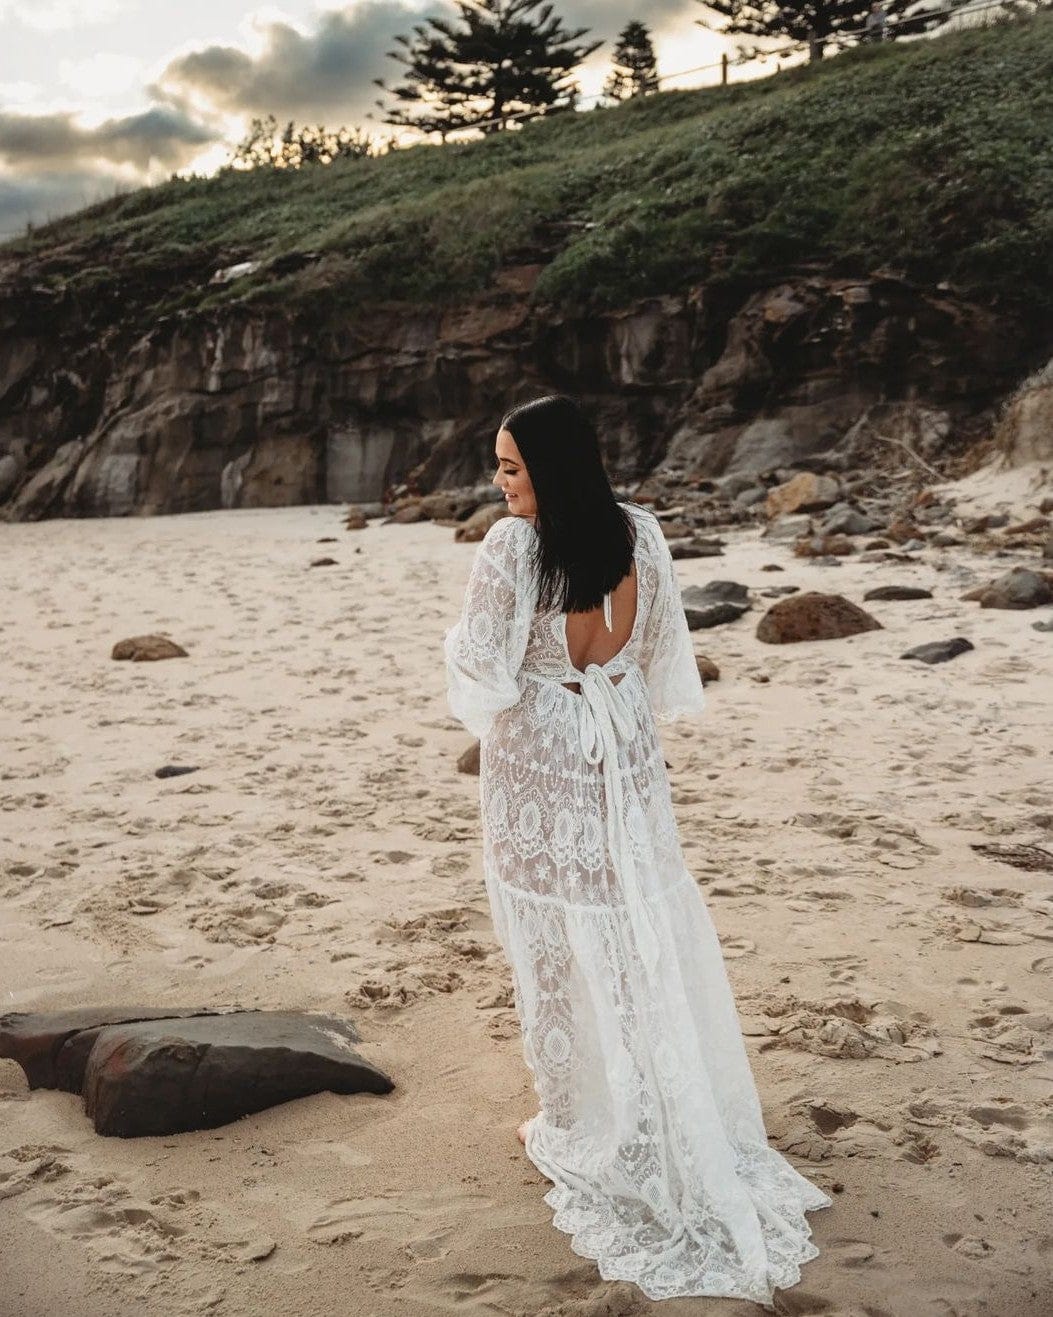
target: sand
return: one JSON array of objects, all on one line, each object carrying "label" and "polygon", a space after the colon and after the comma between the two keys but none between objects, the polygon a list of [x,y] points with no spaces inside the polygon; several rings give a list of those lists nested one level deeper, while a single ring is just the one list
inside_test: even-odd
[{"label": "sand", "polygon": [[[97,1004],[305,1009],[350,1014],[364,1035],[361,1050],[397,1082],[387,1096],[318,1094],[197,1134],[125,1140],[95,1135],[78,1096],[29,1088],[15,1063],[0,1060],[0,1309],[5,1317],[121,1317],[130,1314],[633,1314],[657,1307],[631,1285],[604,1281],[552,1226],[545,1181],[526,1159],[514,1129],[537,1108],[511,1002],[509,971],[492,932],[481,874],[477,778],[456,771],[470,737],[447,712],[440,637],[456,616],[474,548],[430,522],[343,531],[340,507],[323,506],[0,526],[0,1005],[5,1012]],[[723,558],[677,561],[682,586],[716,579],[837,591],[858,602],[873,584],[922,584],[935,598],[866,605],[885,628],[842,640],[769,647],[753,635],[764,601],[737,623],[694,634],[695,646],[721,667],[704,719],[662,729],[685,852],[720,933],[772,1141],[836,1201],[810,1219],[821,1254],[777,1301],[778,1312],[944,1317],[1033,1317],[1053,1311],[1053,873],[1025,870],[973,849],[975,843],[1053,845],[1050,745],[1053,637],[1031,627],[1052,611],[984,611],[959,595],[1033,555],[982,556],[967,547],[923,550],[915,563],[812,564],[744,527],[729,533]],[[1034,516],[1034,483],[982,473],[960,485],[972,508]],[[153,630],[170,634],[191,656],[155,664],[112,661],[114,641]],[[976,650],[934,668],[899,658],[910,645],[961,634]],[[745,1301],[664,1300],[663,1315],[761,1313]],[[165,763],[198,765],[198,772],[161,781],[153,771]]]}]

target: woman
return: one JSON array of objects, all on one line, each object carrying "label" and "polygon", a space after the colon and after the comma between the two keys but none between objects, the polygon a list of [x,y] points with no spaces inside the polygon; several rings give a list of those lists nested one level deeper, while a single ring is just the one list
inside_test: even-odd
[{"label": "woman", "polygon": [[771,1308],[773,1288],[796,1284],[802,1263],[818,1255],[804,1213],[833,1202],[769,1144],[715,928],[681,852],[656,722],[703,712],[704,696],[668,547],[654,514],[613,496],[594,430],[573,400],[556,395],[518,406],[506,414],[496,437],[497,484],[511,513],[491,526],[473,560],[461,618],[443,637],[450,709],[479,740],[484,874],[496,932],[510,965],[524,1049],[541,1109],[519,1129],[529,1159],[554,1185],[544,1196],[576,1254],[595,1260],[602,1278],[634,1281],[649,1298],[708,1295],[748,1298]]}]

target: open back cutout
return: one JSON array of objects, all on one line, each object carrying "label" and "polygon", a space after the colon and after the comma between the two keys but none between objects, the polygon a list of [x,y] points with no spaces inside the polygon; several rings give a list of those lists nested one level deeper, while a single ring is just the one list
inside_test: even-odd
[{"label": "open back cutout", "polygon": [[[602,604],[589,611],[563,614],[563,621],[567,653],[571,663],[578,671],[583,671],[589,663],[605,664],[615,657],[628,643],[634,633],[638,606],[637,573],[635,559],[628,573],[611,592],[611,613],[612,629],[607,631]],[[580,692],[580,682],[561,683],[575,692]],[[611,679],[615,685],[624,674],[618,674]]]}]

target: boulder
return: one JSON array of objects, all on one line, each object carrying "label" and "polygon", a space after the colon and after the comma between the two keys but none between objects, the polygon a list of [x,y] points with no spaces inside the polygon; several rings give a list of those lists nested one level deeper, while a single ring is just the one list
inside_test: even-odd
[{"label": "boulder", "polygon": [[841,638],[876,629],[882,629],[880,622],[858,606],[842,596],[809,591],[799,593],[781,600],[772,605],[760,620],[756,633],[758,640],[775,644]]},{"label": "boulder", "polygon": [[1016,609],[1028,609],[1053,602],[1053,585],[1048,575],[1022,566],[1016,566],[993,581],[963,595],[962,599],[979,601],[981,608]]},{"label": "boulder", "polygon": [[768,492],[764,509],[769,517],[826,509],[839,500],[841,491],[838,482],[831,477],[808,472],[801,472],[786,483],[778,486]]},{"label": "boulder", "polygon": [[0,1055],[14,1060],[23,1068],[31,1088],[50,1087],[82,1094],[97,1133],[123,1137],[156,1136],[222,1125],[259,1110],[320,1091],[383,1094],[394,1088],[394,1081],[359,1055],[353,1045],[361,1039],[351,1021],[337,1016],[280,1011],[88,1007],[76,1010],[35,1014],[11,1013],[0,1017]]},{"label": "boulder", "polygon": [[178,657],[188,657],[187,651],[166,636],[154,634],[149,634],[130,638],[114,643],[110,658],[117,660],[154,661]]}]

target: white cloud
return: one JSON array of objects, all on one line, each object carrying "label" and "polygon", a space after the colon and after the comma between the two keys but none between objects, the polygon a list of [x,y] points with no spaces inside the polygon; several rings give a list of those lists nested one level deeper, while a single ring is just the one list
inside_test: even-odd
[{"label": "white cloud", "polygon": [[98,52],[83,59],[61,59],[58,65],[59,79],[63,92],[75,92],[83,99],[112,101],[116,97],[141,86],[144,62],[135,57],[114,52]]},{"label": "white cloud", "polygon": [[109,22],[129,6],[131,0],[36,0],[27,4],[24,0],[0,0],[0,23],[17,22],[26,27],[51,32]]}]

